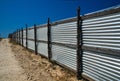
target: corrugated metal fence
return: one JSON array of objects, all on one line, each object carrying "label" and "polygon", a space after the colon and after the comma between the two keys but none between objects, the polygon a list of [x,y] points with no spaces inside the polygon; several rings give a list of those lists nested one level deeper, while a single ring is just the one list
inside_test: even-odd
[{"label": "corrugated metal fence", "polygon": [[18,43],[29,49],[34,50],[36,54],[39,54],[47,58],[51,61],[53,61],[63,66],[68,68],[77,73],[77,75],[78,79],[85,78],[89,80],[102,81],[120,81],[120,7],[115,7],[117,8],[113,8],[98,12],[90,14],[83,16],[80,17],[79,8],[78,11],[78,17],[59,21],[51,23],[49,19],[48,20],[48,24],[38,26],[34,25],[33,27],[27,28],[27,24],[25,29],[17,30],[17,31],[9,35],[9,37],[10,37]]}]

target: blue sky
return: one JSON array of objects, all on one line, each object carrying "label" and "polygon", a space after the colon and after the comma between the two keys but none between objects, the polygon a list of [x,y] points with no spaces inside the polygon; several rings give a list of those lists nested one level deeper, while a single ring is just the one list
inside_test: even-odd
[{"label": "blue sky", "polygon": [[8,34],[22,27],[25,27],[25,24],[28,24],[28,26],[32,26],[33,24],[37,24],[37,25],[46,23],[47,22],[47,18],[50,17],[52,21],[54,21],[59,20],[76,16],[76,10],[79,5],[81,8],[81,13],[82,15],[88,13],[99,10],[110,7],[120,4],[120,0],[0,0],[0,33],[2,36],[3,37],[7,37]]}]

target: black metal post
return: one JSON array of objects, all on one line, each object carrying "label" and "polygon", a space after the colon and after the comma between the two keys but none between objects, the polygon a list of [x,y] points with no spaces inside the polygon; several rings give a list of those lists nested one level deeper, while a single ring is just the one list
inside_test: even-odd
[{"label": "black metal post", "polygon": [[82,38],[82,18],[80,16],[80,6],[77,11],[77,78],[78,80],[82,79],[82,73],[83,69],[82,58],[83,53],[82,50],[82,43],[83,45]]},{"label": "black metal post", "polygon": [[26,49],[28,49],[28,34],[27,23],[26,26]]},{"label": "black metal post", "polygon": [[47,23],[48,31],[48,56],[50,62],[52,57],[51,46],[51,30],[50,19],[48,17],[48,25]]},{"label": "black metal post", "polygon": [[22,47],[23,45],[23,28],[21,29],[22,37]]},{"label": "black metal post", "polygon": [[37,56],[37,33],[36,28],[36,24],[34,24],[34,36],[35,48],[35,53]]}]

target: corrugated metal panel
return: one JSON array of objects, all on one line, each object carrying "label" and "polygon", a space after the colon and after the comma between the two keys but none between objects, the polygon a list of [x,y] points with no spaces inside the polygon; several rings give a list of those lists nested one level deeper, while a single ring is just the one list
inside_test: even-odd
[{"label": "corrugated metal panel", "polygon": [[51,30],[52,42],[57,42],[67,44],[76,44],[77,42],[76,36],[77,34],[77,23],[75,22],[69,22],[71,23],[60,24],[53,26],[52,26]]},{"label": "corrugated metal panel", "polygon": [[28,48],[34,50],[35,50],[35,48],[34,41],[28,40]]},{"label": "corrugated metal panel", "polygon": [[[107,15],[100,17],[93,18],[89,19],[83,20],[82,28],[83,32],[83,46],[85,46],[101,48],[113,50],[120,50],[120,13],[116,13],[116,14]],[[83,74],[84,74],[92,78],[97,81],[119,81],[120,79],[120,57],[116,57],[112,55],[106,54],[105,54],[102,52],[83,50]]]},{"label": "corrugated metal panel", "polygon": [[47,37],[47,27],[43,27],[41,28],[37,28],[37,38],[38,40],[42,40],[47,41],[48,40]]},{"label": "corrugated metal panel", "polygon": [[52,45],[52,59],[56,61],[69,67],[74,70],[76,70],[76,51],[77,50],[73,49],[67,47],[55,45]]},{"label": "corrugated metal panel", "polygon": [[26,47],[26,39],[23,39],[23,46]]},{"label": "corrugated metal panel", "polygon": [[20,39],[20,44],[22,44],[22,39]]},{"label": "corrugated metal panel", "polygon": [[22,31],[20,31],[20,43],[22,46]]},{"label": "corrugated metal panel", "polygon": [[42,54],[44,56],[48,57],[48,47],[47,43],[43,43],[39,42],[37,43],[38,47],[38,53]]},{"label": "corrugated metal panel", "polygon": [[23,30],[23,38],[26,38],[26,30]]},{"label": "corrugated metal panel", "polygon": [[[52,42],[58,43],[61,44],[69,44],[67,45],[71,44],[76,45],[77,43],[77,37],[76,39],[77,33],[77,23],[75,22],[68,22],[70,23],[59,24],[52,26],[51,30],[51,34]],[[74,70],[76,70],[76,49],[74,49],[60,45],[56,44],[52,44],[52,59],[60,63],[61,64],[62,64]]]},{"label": "corrugated metal panel", "polygon": [[29,31],[28,29],[28,39],[34,39],[34,29],[30,29]]},{"label": "corrugated metal panel", "polygon": [[94,80],[99,81],[104,81],[102,80],[111,81],[119,81],[120,79],[120,57],[117,57],[110,55],[102,53],[102,54],[97,52],[85,51],[83,53],[83,75],[84,73],[86,74],[94,79]]},{"label": "corrugated metal panel", "polygon": [[99,47],[104,48],[115,49],[120,50],[120,13],[116,13],[118,14],[109,15],[111,16],[108,15],[104,17],[96,18],[89,20],[91,19],[85,20],[83,22],[83,39],[84,37],[83,42],[85,46],[88,46]]},{"label": "corrugated metal panel", "polygon": [[22,38],[22,31],[20,31],[20,38]]}]

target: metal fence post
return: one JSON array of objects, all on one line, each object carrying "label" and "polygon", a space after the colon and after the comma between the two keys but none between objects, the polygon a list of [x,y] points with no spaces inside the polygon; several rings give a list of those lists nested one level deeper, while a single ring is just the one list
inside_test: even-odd
[{"label": "metal fence post", "polygon": [[83,45],[82,38],[82,18],[80,16],[80,7],[78,7],[77,14],[77,78],[78,80],[82,79],[83,63],[82,65],[82,54],[83,56],[82,52],[83,54],[82,49],[82,43]]},{"label": "metal fence post", "polygon": [[26,26],[26,49],[28,49],[28,34],[27,23]]},{"label": "metal fence post", "polygon": [[22,35],[22,47],[23,45],[23,28],[21,29]]},{"label": "metal fence post", "polygon": [[37,56],[37,33],[36,28],[36,24],[34,24],[34,36],[35,48],[35,53]]},{"label": "metal fence post", "polygon": [[51,27],[50,22],[50,18],[48,18],[47,26],[48,28],[48,55],[49,61],[50,61],[52,57],[51,46]]}]

